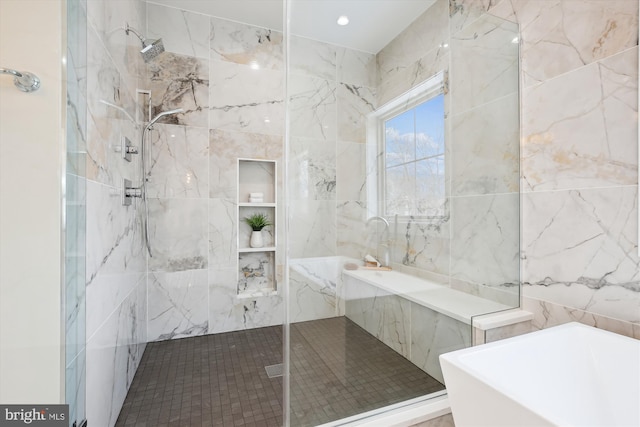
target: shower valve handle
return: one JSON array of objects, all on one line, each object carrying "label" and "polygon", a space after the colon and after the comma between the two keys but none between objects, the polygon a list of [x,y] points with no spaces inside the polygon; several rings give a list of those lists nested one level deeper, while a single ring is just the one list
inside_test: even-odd
[{"label": "shower valve handle", "polygon": [[133,198],[143,198],[143,191],[141,187],[133,187],[131,181],[127,179],[123,179],[122,186],[122,205],[127,206],[131,205]]}]

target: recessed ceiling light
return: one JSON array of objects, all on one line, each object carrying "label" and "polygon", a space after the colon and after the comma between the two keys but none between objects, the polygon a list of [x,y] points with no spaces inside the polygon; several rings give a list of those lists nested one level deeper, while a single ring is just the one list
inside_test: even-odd
[{"label": "recessed ceiling light", "polygon": [[337,19],[337,24],[343,26],[347,25],[349,23],[349,19],[347,16],[343,15]]},{"label": "recessed ceiling light", "polygon": [[251,69],[256,70],[260,69],[260,65],[257,61],[253,60],[249,62],[249,65]]}]

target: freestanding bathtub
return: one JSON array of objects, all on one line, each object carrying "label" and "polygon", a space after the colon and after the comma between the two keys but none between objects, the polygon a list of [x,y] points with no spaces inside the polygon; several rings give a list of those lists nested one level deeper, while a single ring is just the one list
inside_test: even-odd
[{"label": "freestanding bathtub", "polygon": [[640,341],[577,323],[571,323],[488,344],[440,355],[442,369],[456,427],[474,426],[507,427],[519,426],[634,427],[640,426]]}]

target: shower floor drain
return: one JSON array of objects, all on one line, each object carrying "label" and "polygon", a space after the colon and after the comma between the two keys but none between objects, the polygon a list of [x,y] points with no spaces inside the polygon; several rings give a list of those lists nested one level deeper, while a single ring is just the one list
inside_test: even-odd
[{"label": "shower floor drain", "polygon": [[268,377],[271,378],[282,377],[283,375],[283,365],[281,362],[280,364],[270,365],[265,367],[266,372]]}]

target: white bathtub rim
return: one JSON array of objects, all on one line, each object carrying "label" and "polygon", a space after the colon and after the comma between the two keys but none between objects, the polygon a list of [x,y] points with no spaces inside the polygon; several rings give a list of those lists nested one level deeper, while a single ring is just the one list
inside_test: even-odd
[{"label": "white bathtub rim", "polygon": [[[482,384],[482,386],[495,392],[504,399],[546,421],[552,426],[569,425],[573,420],[567,420],[563,413],[552,412],[546,412],[526,395],[519,391],[504,387],[499,381],[489,377],[484,370],[477,369],[473,362],[469,363],[468,359],[473,356],[484,351],[506,346],[513,342],[520,342],[531,339],[537,340],[541,338],[534,338],[556,333],[561,330],[572,329],[598,334],[627,343],[626,345],[633,345],[637,342],[638,350],[640,356],[640,341],[636,339],[576,322],[571,322],[518,336],[478,346],[458,350],[440,355],[440,360],[443,371],[452,370],[462,372],[472,380]],[[457,392],[455,388],[449,391],[452,401],[456,400]],[[597,423],[593,426],[607,425]],[[457,409],[452,408],[454,415]]]}]

